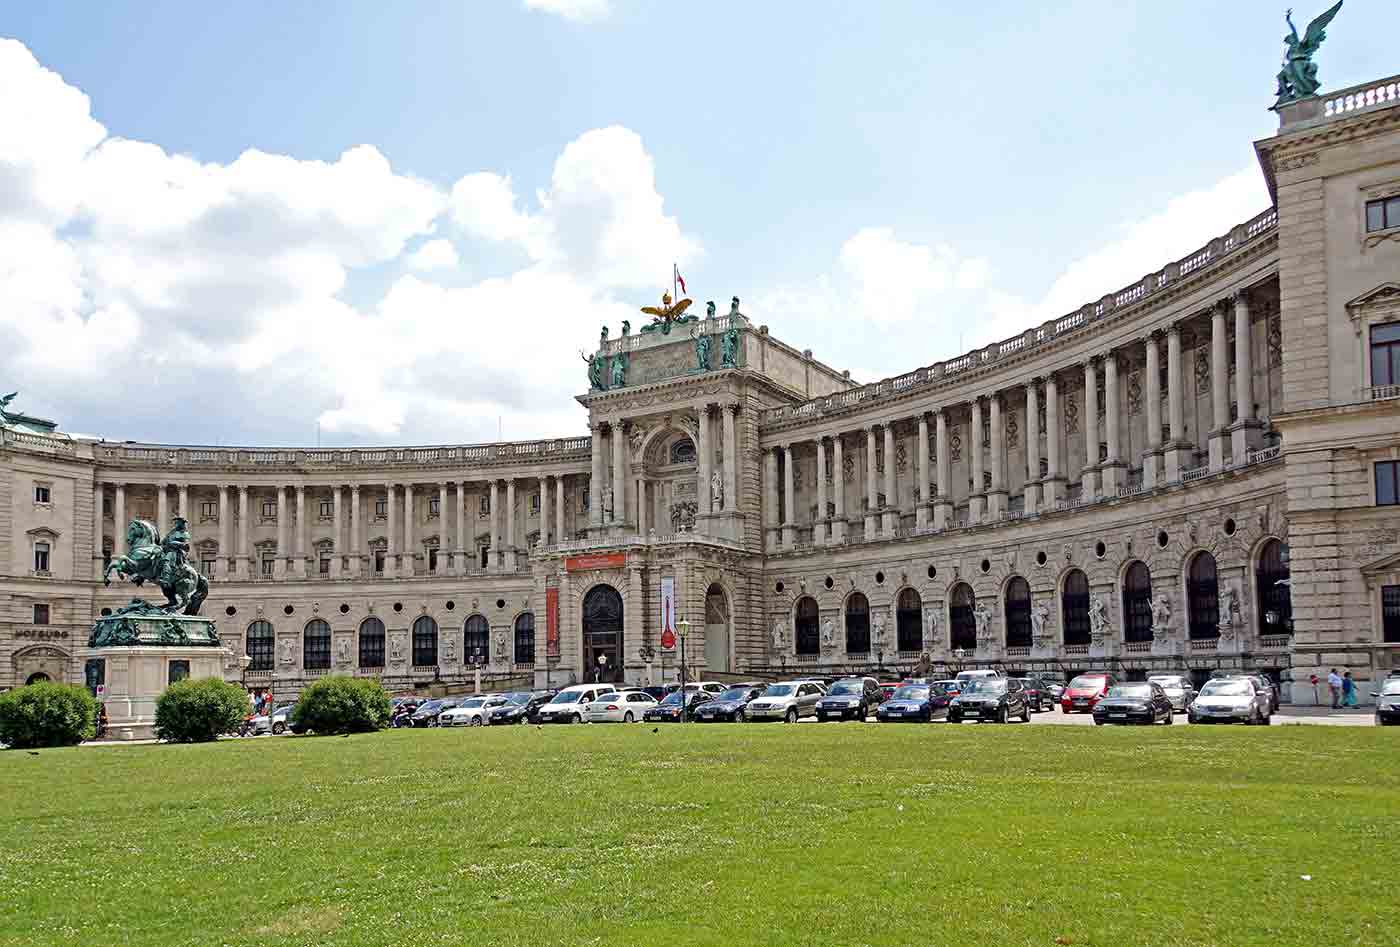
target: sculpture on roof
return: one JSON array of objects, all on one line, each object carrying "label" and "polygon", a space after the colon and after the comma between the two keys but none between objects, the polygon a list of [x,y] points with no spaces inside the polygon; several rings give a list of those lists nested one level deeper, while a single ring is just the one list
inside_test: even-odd
[{"label": "sculpture on roof", "polygon": [[737,326],[731,324],[730,328],[725,331],[721,337],[721,360],[723,368],[738,368],[738,358],[740,333]]},{"label": "sculpture on roof", "polygon": [[8,422],[12,419],[5,409],[18,395],[20,392],[16,391],[0,397],[0,422]]},{"label": "sculpture on roof", "polygon": [[612,363],[611,382],[611,388],[620,388],[625,386],[626,382],[627,358],[626,353],[620,352],[614,356]]},{"label": "sculpture on roof", "polygon": [[681,298],[673,304],[671,294],[663,292],[660,306],[641,307],[640,311],[654,318],[649,325],[642,327],[641,332],[646,333],[659,330],[664,334],[669,334],[673,325],[678,325],[699,320],[694,315],[688,316],[684,314],[693,301],[688,298]]},{"label": "sculpture on roof", "polygon": [[709,371],[711,340],[710,335],[703,333],[699,333],[694,336],[694,342],[696,358],[696,371]]},{"label": "sculpture on roof", "polygon": [[1344,0],[1339,0],[1336,4],[1310,22],[1301,40],[1291,19],[1291,7],[1286,13],[1285,18],[1291,31],[1284,39],[1286,50],[1282,68],[1278,74],[1277,100],[1273,108],[1277,108],[1295,101],[1315,95],[1320,86],[1317,77],[1317,67],[1312,58],[1325,38],[1325,29],[1340,10]]},{"label": "sculpture on roof", "polygon": [[590,355],[580,351],[580,357],[588,364],[588,376],[591,390],[603,390],[603,370],[605,357]]}]

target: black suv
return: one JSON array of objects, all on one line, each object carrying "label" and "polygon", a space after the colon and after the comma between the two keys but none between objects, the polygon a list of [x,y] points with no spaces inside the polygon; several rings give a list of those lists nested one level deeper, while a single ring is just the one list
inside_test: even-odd
[{"label": "black suv", "polygon": [[539,707],[548,702],[556,692],[551,690],[510,692],[506,694],[507,703],[492,709],[487,722],[492,725],[510,724],[539,723],[536,711]]},{"label": "black suv", "polygon": [[1004,723],[1016,716],[1024,722],[1029,722],[1031,712],[1026,693],[1019,679],[995,678],[983,678],[967,682],[967,687],[951,702],[948,713],[948,722],[957,723],[970,720]]},{"label": "black suv", "polygon": [[816,702],[816,714],[818,721],[853,719],[864,721],[885,699],[885,693],[878,681],[871,677],[854,677],[835,681],[824,696]]}]

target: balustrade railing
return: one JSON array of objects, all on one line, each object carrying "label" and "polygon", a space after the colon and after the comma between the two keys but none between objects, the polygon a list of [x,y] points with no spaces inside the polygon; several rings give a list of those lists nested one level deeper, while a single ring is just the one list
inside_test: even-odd
[{"label": "balustrade railing", "polygon": [[1212,652],[1218,650],[1218,639],[1214,638],[1205,638],[1203,639],[1190,639],[1188,643],[1189,650],[1195,652]]},{"label": "balustrade railing", "polygon": [[1137,641],[1135,642],[1124,642],[1124,651],[1127,653],[1146,653],[1152,650],[1152,641]]},{"label": "balustrade railing", "polygon": [[1209,475],[1210,471],[1209,466],[1201,466],[1199,467],[1182,470],[1180,475],[1183,483],[1188,483],[1203,479]]},{"label": "balustrade railing", "polygon": [[1335,92],[1325,98],[1323,109],[1323,117],[1328,119],[1341,117],[1351,113],[1381,107],[1386,107],[1400,101],[1400,77],[1392,77],[1374,82],[1364,84]]},{"label": "balustrade railing", "polygon": [[1400,385],[1382,385],[1363,389],[1364,395],[1364,400],[1371,401],[1390,400],[1388,399],[1400,398]]}]

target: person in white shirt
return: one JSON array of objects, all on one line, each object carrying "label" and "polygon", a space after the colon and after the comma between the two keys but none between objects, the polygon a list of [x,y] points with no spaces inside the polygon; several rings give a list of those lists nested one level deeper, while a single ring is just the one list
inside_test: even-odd
[{"label": "person in white shirt", "polygon": [[1329,672],[1327,680],[1331,698],[1331,706],[1334,710],[1339,707],[1343,681],[1341,677],[1337,672],[1336,668],[1332,668]]}]

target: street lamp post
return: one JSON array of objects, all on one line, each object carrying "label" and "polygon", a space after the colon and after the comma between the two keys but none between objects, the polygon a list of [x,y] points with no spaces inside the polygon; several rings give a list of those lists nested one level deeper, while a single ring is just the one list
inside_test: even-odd
[{"label": "street lamp post", "polygon": [[646,677],[645,684],[648,686],[652,685],[652,663],[655,657],[656,652],[650,643],[643,645],[639,650],[638,654],[640,658],[646,666]]},{"label": "street lamp post", "polygon": [[689,620],[683,618],[676,623],[676,628],[679,639],[680,651],[680,723],[686,722],[687,695],[686,690],[686,668],[685,647],[690,625]]},{"label": "street lamp post", "polygon": [[603,674],[606,672],[607,656],[604,654],[599,654],[597,660],[597,668],[595,672],[595,683],[601,683]]}]

